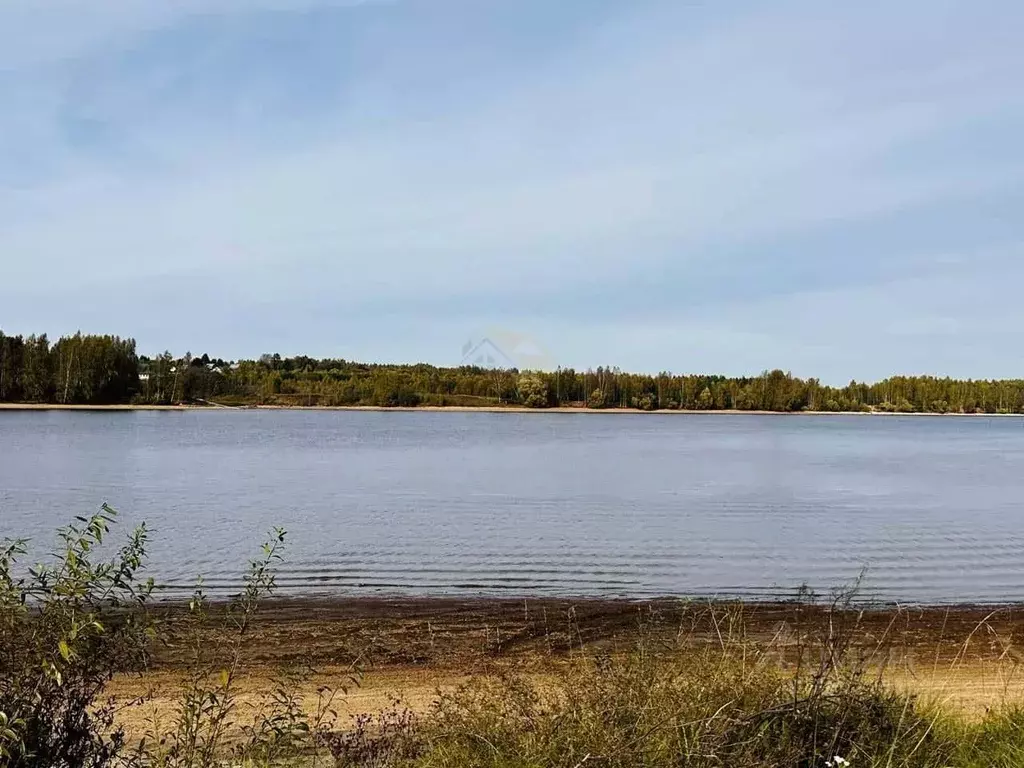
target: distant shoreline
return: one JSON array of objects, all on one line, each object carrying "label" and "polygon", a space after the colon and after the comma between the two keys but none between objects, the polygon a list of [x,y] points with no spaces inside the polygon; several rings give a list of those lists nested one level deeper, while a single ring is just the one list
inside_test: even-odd
[{"label": "distant shoreline", "polygon": [[724,409],[692,410],[674,409],[644,410],[633,408],[609,408],[595,409],[579,406],[564,406],[545,408],[528,408],[520,406],[308,406],[282,405],[252,405],[240,406],[188,404],[167,405],[133,404],[90,405],[82,404],[20,403],[0,403],[0,411],[245,411],[263,410],[268,411],[333,411],[498,413],[545,414],[626,414],[691,416],[696,415],[807,416],[890,416],[975,418],[980,417],[1005,418],[1024,418],[1024,413],[977,413],[973,414],[929,412],[851,411],[775,411]]}]

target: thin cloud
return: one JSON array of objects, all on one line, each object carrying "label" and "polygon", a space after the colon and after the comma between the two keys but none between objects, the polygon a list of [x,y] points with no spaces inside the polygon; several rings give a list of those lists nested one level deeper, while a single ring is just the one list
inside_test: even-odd
[{"label": "thin cloud", "polygon": [[[259,6],[223,1],[214,6],[182,5],[123,18],[104,10],[94,29],[59,30],[48,53],[20,59],[1,151],[8,178],[0,175],[0,253],[8,280],[0,296],[23,330],[68,330],[89,320],[140,337],[141,346],[198,348],[200,338],[218,339],[227,355],[260,353],[272,340],[289,351],[328,354],[378,350],[373,357],[447,360],[449,342],[494,325],[529,333],[557,349],[561,338],[575,365],[617,363],[639,368],[760,369],[769,352],[778,364],[829,377],[847,374],[842,354],[830,352],[828,321],[800,322],[788,308],[793,296],[851,290],[847,321],[898,294],[918,338],[937,315],[924,295],[892,287],[914,275],[939,292],[948,261],[1022,239],[1017,224],[984,220],[983,212],[1013,208],[1024,173],[1015,127],[1024,128],[1024,98],[1016,85],[1022,57],[1012,39],[1024,16],[1008,5],[1000,17],[947,4],[895,8],[791,5],[721,14],[664,2],[582,12],[525,2],[499,27],[464,4],[396,5],[361,14],[319,3],[260,2]],[[935,369],[958,363],[948,346],[967,342],[967,300],[941,326],[948,344],[928,349]],[[160,284],[231,307],[183,324]],[[898,362],[884,324],[870,325],[880,339],[858,363],[868,370]],[[108,291],[131,298],[120,306],[86,310],[88,293]],[[994,355],[975,375],[995,374],[1007,363]],[[581,342],[599,325],[608,344]],[[21,30],[42,23],[23,8]],[[138,332],[141,307],[156,317]]]}]

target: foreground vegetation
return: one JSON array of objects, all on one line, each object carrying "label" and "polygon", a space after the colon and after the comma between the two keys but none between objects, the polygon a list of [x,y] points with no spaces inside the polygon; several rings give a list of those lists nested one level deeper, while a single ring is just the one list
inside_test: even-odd
[{"label": "foreground vegetation", "polygon": [[[342,723],[336,705],[361,675],[355,667],[312,695],[299,685],[296,670],[283,670],[255,707],[240,707],[237,692],[246,639],[263,599],[272,594],[286,533],[275,530],[245,573],[240,594],[220,613],[219,642],[208,642],[212,612],[199,586],[180,620],[170,621],[152,604],[153,583],[142,578],[149,533],[140,527],[110,559],[108,533],[117,516],[107,507],[61,531],[50,563],[24,568],[25,542],[7,542],[0,555],[0,766],[207,766],[222,765],[471,766],[715,766],[921,766],[1016,766],[1024,764],[1024,709],[1009,706],[970,720],[887,686],[879,675],[876,649],[852,642],[860,617],[846,596],[837,596],[826,606],[828,622],[793,628],[797,642],[784,654],[776,644],[749,638],[742,609],[707,607],[713,642],[697,642],[684,625],[671,635],[641,631],[631,647],[596,650],[580,642],[543,676],[482,677],[438,697],[428,712],[415,714],[401,704]],[[145,702],[111,699],[109,683],[116,676],[142,672],[159,644],[172,644],[186,660],[174,709],[129,739],[121,724],[125,710]]]},{"label": "foreground vegetation", "polygon": [[207,355],[174,357],[168,351],[153,358],[137,355],[134,339],[76,334],[51,344],[46,335],[23,337],[0,334],[0,402],[75,404],[170,404],[175,403],[266,404],[308,406],[513,406],[535,408],[564,406],[682,410],[841,411],[873,411],[915,413],[1024,413],[1024,380],[966,381],[926,376],[895,377],[873,384],[853,382],[844,387],[825,386],[815,379],[799,379],[778,369],[750,378],[662,373],[656,375],[630,374],[608,366],[586,371],[523,372],[514,369],[494,370],[471,366],[444,368],[427,365],[366,364],[344,360],[264,355],[260,359],[230,362]]}]

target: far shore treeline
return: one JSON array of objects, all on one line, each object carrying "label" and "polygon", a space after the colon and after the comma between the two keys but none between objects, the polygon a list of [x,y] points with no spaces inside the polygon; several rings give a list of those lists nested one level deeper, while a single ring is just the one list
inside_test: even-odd
[{"label": "far shore treeline", "polygon": [[875,411],[916,413],[1024,413],[1024,380],[957,380],[927,376],[897,376],[873,384],[853,382],[844,387],[829,387],[812,378],[803,380],[777,369],[754,377],[728,377],[712,375],[631,374],[607,366],[585,371],[522,372],[513,369],[495,370],[472,366],[444,368],[430,365],[365,364],[346,360],[264,355],[257,360],[227,361],[207,355],[175,357],[166,352],[151,358],[137,353],[135,340],[78,333],[51,343],[46,335],[11,336],[0,333],[0,402],[80,405],[151,404],[289,405],[294,406],[501,406],[539,408],[563,406],[681,410],[840,411]]}]

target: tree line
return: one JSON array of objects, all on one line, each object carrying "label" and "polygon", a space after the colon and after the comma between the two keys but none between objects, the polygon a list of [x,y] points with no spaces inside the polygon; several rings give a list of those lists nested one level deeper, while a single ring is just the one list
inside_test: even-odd
[{"label": "tree line", "polygon": [[0,401],[15,402],[75,404],[109,404],[132,403],[139,395],[139,361],[134,340],[105,335],[84,335],[79,333],[61,338],[52,346],[46,334],[24,337],[6,335],[0,330]]},{"label": "tree line", "polygon": [[65,335],[51,345],[46,334],[23,337],[0,333],[0,402],[72,404],[139,404],[214,403],[224,405],[363,406],[501,406],[539,408],[581,406],[597,409],[770,411],[775,412],[826,411],[840,412],[879,411],[907,413],[1024,413],[1024,380],[959,380],[929,376],[895,376],[876,383],[851,382],[843,387],[827,386],[815,378],[801,379],[779,369],[748,377],[661,373],[656,375],[628,373],[609,366],[583,371],[567,368],[547,372],[484,368],[476,366],[440,367],[429,365],[370,364],[340,359],[264,355],[255,360],[228,361],[207,355],[175,357],[168,351],[151,358],[137,354],[135,340],[106,335]]}]

